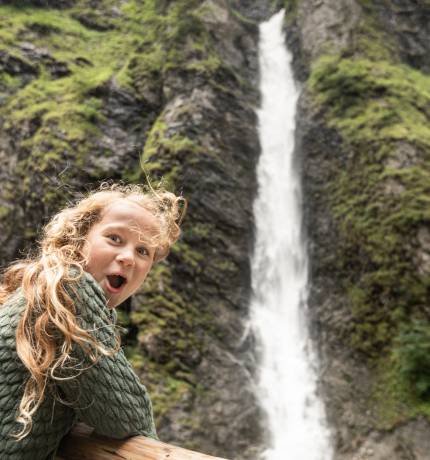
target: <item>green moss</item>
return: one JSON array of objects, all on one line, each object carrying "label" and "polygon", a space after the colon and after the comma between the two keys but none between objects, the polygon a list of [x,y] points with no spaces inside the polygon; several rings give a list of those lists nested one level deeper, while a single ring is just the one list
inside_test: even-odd
[{"label": "green moss", "polygon": [[[22,145],[29,153],[27,160],[19,166],[27,174],[30,170],[47,172],[54,158],[60,160],[72,152],[79,165],[84,165],[86,153],[93,148],[96,139],[100,134],[96,126],[104,122],[102,114],[103,103],[98,89],[114,81],[145,101],[148,93],[159,94],[164,75],[172,70],[199,74],[211,78],[223,67],[214,47],[213,39],[200,18],[205,13],[197,0],[174,2],[163,8],[154,0],[144,2],[131,1],[121,5],[121,12],[108,30],[101,31],[90,29],[78,20],[88,6],[84,1],[77,3],[75,7],[62,11],[46,8],[0,6],[0,47],[8,49],[18,41],[27,40],[50,59],[38,59],[39,76],[22,88],[18,79],[2,73],[1,82],[12,95],[0,109],[0,116],[6,120],[6,130],[27,122],[35,129],[24,140]],[[174,183],[178,171],[174,164],[166,171],[165,165],[160,163],[155,155],[186,155],[201,152],[197,142],[185,135],[167,133],[162,124],[156,123],[151,131],[144,153],[145,168],[150,172],[163,172],[169,182]],[[65,63],[70,74],[57,79],[52,76],[49,65],[51,61]],[[108,16],[110,2],[105,1],[97,7],[94,15],[102,17]],[[123,173],[125,179],[135,181],[143,177],[136,167]],[[23,62],[28,58],[18,55]]]},{"label": "green moss", "polygon": [[321,58],[313,70],[310,81],[311,86],[318,94],[319,102],[330,107],[327,117],[331,120],[330,125],[337,128],[349,142],[407,139],[430,145],[430,129],[427,124],[429,114],[428,103],[430,96],[430,83],[428,77],[405,66],[383,62],[375,63],[369,60],[359,59],[340,59],[334,56]]},{"label": "green moss", "polygon": [[[428,126],[430,95],[430,78],[405,66],[395,66],[387,62],[375,63],[365,60],[345,60],[329,57],[321,60],[315,67],[310,80],[310,85],[319,104],[326,108],[324,113],[328,126],[334,128],[343,136],[345,148],[355,152],[343,171],[339,171],[330,186],[334,213],[339,220],[341,229],[351,247],[359,245],[367,254],[370,269],[363,280],[366,284],[366,291],[374,296],[376,292],[396,284],[396,290],[406,291],[414,277],[408,261],[404,258],[401,241],[419,224],[429,220],[428,195],[430,184],[429,168],[422,167],[428,163],[428,158],[420,160],[420,166],[404,166],[397,168],[388,166],[390,160],[397,160],[400,141],[413,144],[418,150],[430,148],[430,130]],[[386,192],[388,179],[394,179],[401,187],[397,193]],[[412,299],[401,300],[396,296],[403,307]],[[414,302],[424,301],[423,297]]]},{"label": "green moss", "polygon": [[258,22],[252,19],[246,17],[237,10],[233,8],[230,8],[230,14],[231,14],[241,23],[247,25],[258,26]]},{"label": "green moss", "polygon": [[[146,0],[143,4],[136,2],[130,2],[122,7],[122,11],[127,17],[129,26],[140,37],[138,49],[130,60],[128,66],[130,77],[129,84],[140,92],[141,88],[147,86],[149,82],[163,77],[167,72],[179,70],[202,74],[209,76],[213,75],[222,65],[213,45],[213,39],[202,23],[200,16],[204,14],[204,10],[199,7],[199,2],[195,0],[186,1],[182,0],[171,3],[166,11],[161,11],[158,3],[154,0]],[[123,81],[127,81],[124,71],[121,75]]]},{"label": "green moss", "polygon": [[189,245],[181,241],[181,242],[176,243],[174,247],[172,247],[172,253],[180,254],[182,259],[184,263],[186,263],[189,267],[194,269],[195,273],[199,273],[201,269],[201,263],[204,259],[204,255],[200,252],[192,249]]},{"label": "green moss", "polygon": [[0,219],[3,219],[7,217],[11,211],[11,209],[7,207],[3,206],[0,206]]},{"label": "green moss", "polygon": [[186,337],[190,347],[191,346],[199,347],[197,338],[193,337],[186,332],[190,327],[194,327],[200,324],[200,317],[194,306],[189,301],[185,300],[182,296],[172,285],[172,275],[169,267],[165,264],[159,264],[154,267],[143,288],[142,294],[144,299],[142,303],[142,308],[138,308],[131,313],[131,321],[140,328],[142,334],[152,333],[157,335],[160,331],[164,331],[163,342],[165,342],[166,353],[172,356],[178,351],[175,346],[177,339]]},{"label": "green moss", "polygon": [[397,52],[397,47],[395,39],[392,34],[386,32],[379,22],[375,4],[366,0],[359,1],[362,7],[362,11],[360,15],[360,19],[353,31],[352,42],[348,48],[344,50],[345,57],[350,57],[353,55],[356,57],[364,57],[373,61],[392,60]]},{"label": "green moss", "polygon": [[[430,283],[429,276],[417,271],[415,256],[415,240],[418,229],[430,223],[430,159],[427,153],[430,148],[430,77],[408,67],[395,63],[396,58],[389,45],[381,46],[381,36],[370,45],[363,41],[356,47],[354,56],[323,56],[313,67],[308,85],[325,124],[341,135],[343,158],[338,151],[332,154],[333,175],[325,190],[339,233],[336,257],[336,269],[347,297],[348,323],[344,325],[343,337],[353,349],[370,357],[368,364],[374,367],[375,384],[369,407],[374,408],[378,429],[389,429],[419,415],[430,416],[428,369],[421,359],[427,357],[429,322],[421,316],[426,307]],[[423,323],[418,333],[415,326],[417,319]]]},{"label": "green moss", "polygon": [[427,322],[415,320],[412,324],[406,324],[401,328],[398,336],[394,344],[394,352],[399,364],[399,374],[412,388],[414,395],[422,400],[426,400],[430,403],[430,326]]},{"label": "green moss", "polygon": [[[97,124],[103,120],[101,113],[102,102],[99,98],[88,95],[92,90],[101,86],[111,78],[116,69],[122,65],[116,54],[118,47],[114,45],[116,38],[114,33],[104,34],[88,30],[68,13],[47,9],[2,7],[0,9],[0,16],[8,19],[0,25],[0,42],[2,46],[11,46],[18,41],[25,39],[32,42],[43,55],[50,56],[48,60],[39,60],[40,75],[18,91],[0,108],[0,114],[6,121],[4,127],[8,129],[25,124],[32,126],[32,134],[24,138],[20,146],[29,153],[26,159],[20,163],[19,168],[25,176],[33,171],[46,172],[56,164],[52,160],[59,160],[68,155],[74,157],[77,165],[82,165],[87,151],[92,147],[94,137],[98,135]],[[61,78],[52,78],[49,67],[51,61],[66,62],[71,73]]]},{"label": "green moss", "polygon": [[374,385],[370,400],[368,405],[373,405],[376,425],[377,428],[384,430],[390,429],[402,422],[409,417],[410,407],[416,406],[408,388],[398,377],[398,370],[390,358],[379,365],[379,368],[375,369],[376,381]]},{"label": "green moss", "polygon": [[121,308],[117,308],[116,310],[117,316],[117,324],[121,327],[125,328],[129,327],[130,323],[130,318],[128,314],[125,310]]},{"label": "green moss", "polygon": [[237,271],[237,265],[230,260],[226,259],[224,260],[220,260],[215,262],[214,264],[214,268],[218,271],[224,275],[228,275],[230,273],[236,273]]},{"label": "green moss", "polygon": [[155,155],[160,154],[160,150],[161,152],[170,156],[174,156],[181,152],[196,153],[201,152],[201,147],[194,141],[185,136],[180,135],[176,133],[170,135],[167,131],[167,125],[162,119],[158,119],[154,124],[149,134],[147,141],[146,141],[142,159],[143,161],[150,160]]},{"label": "green moss", "polygon": [[28,26],[30,30],[35,29],[35,33],[41,33],[38,31],[43,30],[42,35],[46,37],[61,31],[67,35],[83,36],[81,38],[88,38],[90,32],[77,21],[71,18],[69,14],[52,8],[46,8],[42,9],[30,6],[22,7],[2,5],[0,9],[0,13],[2,28],[8,29],[10,39],[14,38],[13,32],[17,30],[22,30]]},{"label": "green moss", "polygon": [[143,164],[139,164],[137,165],[123,170],[121,178],[127,183],[144,183],[146,180],[144,173],[142,169]]},{"label": "green moss", "polygon": [[[151,396],[156,423],[163,418],[176,407],[180,405],[184,399],[189,399],[195,390],[195,386],[181,378],[173,377],[164,369],[159,366],[154,366],[148,363],[146,366],[146,370],[151,377],[151,380],[147,382],[148,390]],[[176,421],[185,427],[190,421],[190,415],[180,420]]]},{"label": "green moss", "polygon": [[22,83],[22,82],[21,78],[7,74],[6,72],[0,72],[0,90],[9,92],[14,92],[21,87]]},{"label": "green moss", "polygon": [[189,230],[189,238],[195,237],[203,239],[208,239],[211,235],[213,231],[213,230],[210,224],[206,223],[195,223]]},{"label": "green moss", "polygon": [[139,348],[133,346],[131,347],[124,347],[124,352],[127,358],[130,362],[135,370],[138,372],[144,368],[145,364],[145,360],[143,355],[139,349]]},{"label": "green moss", "polygon": [[197,142],[186,135],[175,132],[170,133],[164,120],[162,114],[153,125],[146,141],[141,159],[141,164],[146,173],[153,176],[157,175],[162,175],[163,179],[163,185],[169,189],[176,189],[178,174],[181,169],[179,163],[183,164],[186,162],[192,163],[196,155],[205,153],[202,148]]},{"label": "green moss", "polygon": [[286,21],[289,22],[295,18],[297,14],[298,10],[299,0],[284,0],[285,16]]},{"label": "green moss", "polygon": [[369,402],[369,406],[373,408],[377,429],[386,430],[392,429],[396,426],[421,415],[430,419],[430,400],[427,398],[421,398],[417,393],[409,377],[402,372],[402,363],[397,349],[387,357],[379,361],[374,371],[375,381]]},{"label": "green moss", "polygon": [[[189,299],[185,299],[178,289],[174,288],[174,275],[168,263],[164,262],[156,265],[150,274],[137,300],[136,305],[130,316],[131,324],[140,328],[135,345],[130,345],[126,350],[128,358],[140,373],[150,392],[157,422],[162,419],[178,406],[182,405],[184,401],[194,398],[197,393],[204,391],[195,380],[193,367],[189,362],[190,350],[198,351],[202,349],[201,337],[196,333],[207,319],[193,304]],[[149,358],[145,348],[145,344],[148,338],[154,348],[156,357]],[[193,414],[189,414],[177,422],[186,427],[193,423]]]}]

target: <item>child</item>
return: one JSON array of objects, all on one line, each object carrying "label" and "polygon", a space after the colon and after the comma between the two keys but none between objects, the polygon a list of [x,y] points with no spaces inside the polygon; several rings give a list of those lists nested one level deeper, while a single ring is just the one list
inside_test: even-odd
[{"label": "child", "polygon": [[116,438],[140,434],[156,438],[151,403],[145,387],[140,382],[119,346],[119,340],[114,328],[114,308],[134,293],[144,281],[153,264],[166,257],[171,246],[179,236],[179,226],[185,207],[185,201],[169,192],[144,192],[140,186],[103,185],[101,189],[55,215],[45,228],[38,257],[17,262],[6,271],[0,289],[0,343],[0,459],[5,460],[33,460],[54,458],[60,440],[78,420],[94,427],[96,433]]}]

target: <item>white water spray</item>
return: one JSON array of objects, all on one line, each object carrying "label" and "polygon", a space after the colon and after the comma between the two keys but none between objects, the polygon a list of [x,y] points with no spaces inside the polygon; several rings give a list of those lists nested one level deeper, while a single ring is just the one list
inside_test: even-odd
[{"label": "white water spray", "polygon": [[262,105],[258,113],[260,137],[262,151],[257,170],[259,190],[254,206],[256,229],[256,243],[252,263],[252,276],[253,298],[251,306],[251,326],[259,341],[261,360],[258,390],[263,408],[267,413],[272,446],[264,453],[264,460],[331,460],[332,454],[323,406],[316,394],[316,372],[317,360],[308,334],[306,321],[308,272],[306,250],[301,231],[302,222],[300,180],[293,161],[295,116],[298,93],[294,83],[290,62],[291,58],[286,49],[282,29],[284,12],[282,11],[260,26],[260,47],[259,51]]}]

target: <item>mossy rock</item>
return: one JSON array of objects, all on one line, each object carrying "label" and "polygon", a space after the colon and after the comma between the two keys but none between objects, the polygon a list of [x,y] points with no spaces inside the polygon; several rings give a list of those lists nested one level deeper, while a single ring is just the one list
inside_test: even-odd
[{"label": "mossy rock", "polygon": [[[323,57],[315,64],[310,79],[310,87],[328,125],[340,133],[349,156],[344,162],[344,168],[338,170],[328,186],[333,215],[338,223],[342,238],[338,248],[339,257],[338,270],[345,275],[345,286],[349,295],[351,312],[355,321],[351,325],[351,342],[355,348],[370,354],[379,352],[381,347],[390,348],[391,337],[395,336],[401,321],[426,307],[428,297],[429,277],[418,273],[413,252],[407,241],[413,246],[419,227],[429,225],[430,158],[424,153],[430,149],[430,78],[406,66],[360,59],[342,59],[336,56]],[[402,143],[411,147],[411,157],[405,157],[399,150]]]}]

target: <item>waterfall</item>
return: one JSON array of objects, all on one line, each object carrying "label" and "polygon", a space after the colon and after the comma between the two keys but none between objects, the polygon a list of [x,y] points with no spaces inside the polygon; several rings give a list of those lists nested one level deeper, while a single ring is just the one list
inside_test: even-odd
[{"label": "waterfall", "polygon": [[266,411],[271,439],[270,446],[264,454],[264,460],[331,460],[332,452],[322,402],[318,399],[316,389],[317,371],[317,359],[307,331],[308,264],[304,239],[302,232],[301,192],[299,175],[293,159],[295,120],[298,91],[294,82],[290,63],[291,57],[286,48],[282,30],[283,10],[260,26],[259,62],[260,66],[262,106],[258,111],[260,141],[262,150],[257,169],[258,183],[258,195],[254,204],[256,239],[252,263],[252,278],[253,298],[251,302],[251,327],[259,343],[260,366],[257,387],[262,407]]}]

